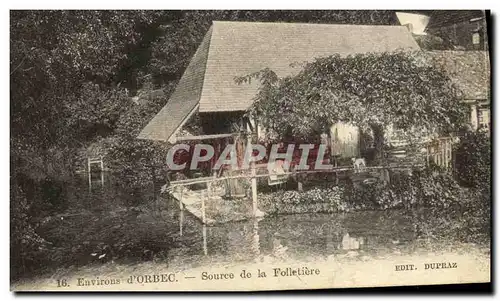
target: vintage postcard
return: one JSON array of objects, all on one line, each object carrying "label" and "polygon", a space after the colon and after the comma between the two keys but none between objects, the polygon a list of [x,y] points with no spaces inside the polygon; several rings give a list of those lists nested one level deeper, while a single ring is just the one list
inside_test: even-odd
[{"label": "vintage postcard", "polygon": [[182,10],[116,11],[16,10],[10,11],[10,287],[12,291],[250,291],[351,288],[491,282],[491,109],[489,12],[477,10],[299,10]]}]

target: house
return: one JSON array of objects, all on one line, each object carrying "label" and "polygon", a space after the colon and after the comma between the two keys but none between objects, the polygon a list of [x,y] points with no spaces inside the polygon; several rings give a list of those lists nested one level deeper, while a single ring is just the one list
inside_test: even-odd
[{"label": "house", "polygon": [[[245,111],[252,105],[259,86],[258,82],[238,85],[235,81],[235,77],[247,75],[265,68],[269,68],[276,72],[279,77],[298,73],[301,67],[296,65],[316,58],[337,54],[344,56],[360,53],[393,51],[399,49],[420,50],[408,29],[403,26],[280,23],[215,21],[206,34],[165,107],[155,116],[139,134],[138,138],[168,141],[172,143],[189,139],[223,139],[231,136],[245,125],[242,118]],[[336,150],[341,156],[350,157],[359,155],[359,133],[357,127],[336,124],[332,126],[330,136],[343,146]],[[182,137],[183,128],[195,117],[202,125],[203,135]],[[250,121],[258,138],[262,135],[262,130],[254,121]]]},{"label": "house", "polygon": [[473,129],[484,128],[490,129],[490,101],[491,97],[490,86],[490,66],[489,55],[487,51],[430,51],[426,54],[433,60],[436,65],[441,67],[444,71],[457,86],[462,93],[462,101],[470,105],[470,121]]},{"label": "house", "polygon": [[[470,115],[469,119],[471,127],[474,131],[480,128],[490,129],[491,120],[490,119],[490,65],[488,51],[453,51],[426,51],[425,55],[436,67],[441,68],[444,73],[448,76],[460,92],[460,100],[470,106]],[[423,155],[425,155],[427,162],[433,161],[437,165],[447,168],[451,168],[453,163],[452,147],[455,140],[450,137],[441,137],[437,138],[427,137],[422,139],[421,144],[425,145],[426,151]],[[421,160],[415,154],[407,157],[405,148],[408,143],[401,131],[388,131],[388,143],[395,148],[394,153],[400,160],[415,159]]]},{"label": "house", "polygon": [[488,44],[487,33],[486,12],[479,10],[419,10],[415,11],[406,11],[396,12],[399,23],[408,27],[423,50],[488,50]]},{"label": "house", "polygon": [[426,32],[439,37],[453,45],[456,50],[488,50],[488,45],[487,32],[486,15],[484,11],[478,10],[434,10],[430,16],[430,20],[426,28]]},{"label": "house", "polygon": [[408,11],[403,11],[399,12],[396,12],[396,15],[400,24],[406,26],[411,33],[415,35],[426,35],[425,30],[429,22],[430,18],[428,14],[418,12]]}]

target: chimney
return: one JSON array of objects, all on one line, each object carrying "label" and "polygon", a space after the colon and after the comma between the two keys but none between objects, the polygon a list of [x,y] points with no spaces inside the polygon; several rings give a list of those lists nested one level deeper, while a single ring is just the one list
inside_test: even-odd
[{"label": "chimney", "polygon": [[430,17],[422,14],[410,13],[400,12],[396,12],[396,15],[401,25],[407,26],[408,30],[413,34],[418,35],[426,35],[425,31],[426,27],[429,23]]}]

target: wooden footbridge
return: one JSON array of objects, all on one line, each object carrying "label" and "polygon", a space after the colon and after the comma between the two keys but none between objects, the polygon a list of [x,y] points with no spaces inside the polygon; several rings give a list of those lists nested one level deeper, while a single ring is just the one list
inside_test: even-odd
[{"label": "wooden footbridge", "polygon": [[[180,211],[186,210],[199,219],[205,225],[213,224],[217,221],[206,217],[206,201],[216,198],[222,199],[222,196],[213,194],[211,187],[213,182],[247,179],[251,181],[252,193],[252,204],[253,212],[252,216],[257,217],[262,217],[263,213],[258,209],[257,186],[257,178],[268,178],[278,175],[274,173],[257,173],[255,167],[244,171],[249,173],[238,175],[219,177],[214,176],[172,181],[168,184],[162,187],[162,192],[167,193],[175,199],[179,204]],[[389,181],[388,170],[407,170],[418,167],[423,167],[425,164],[401,165],[396,165],[372,166],[356,169],[351,166],[342,166],[321,170],[297,170],[284,172],[277,174],[281,177],[291,177],[303,174],[326,173],[333,173],[337,174],[342,173],[364,174],[376,171],[382,173],[384,181]],[[208,188],[195,191],[187,188],[187,187],[195,184],[206,184]]]}]

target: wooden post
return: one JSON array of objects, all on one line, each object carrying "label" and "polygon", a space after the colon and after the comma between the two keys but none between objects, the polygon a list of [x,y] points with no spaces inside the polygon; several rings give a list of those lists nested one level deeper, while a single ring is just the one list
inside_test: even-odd
[{"label": "wooden post", "polygon": [[446,168],[447,168],[447,141],[445,138],[443,141],[443,167]]},{"label": "wooden post", "polygon": [[453,171],[454,167],[454,152],[453,150],[454,146],[454,142],[452,137],[450,140],[450,167]]},{"label": "wooden post", "polygon": [[442,141],[442,167],[446,168],[446,141],[444,138]]},{"label": "wooden post", "polygon": [[440,166],[441,166],[441,155],[442,151],[441,142],[438,138],[437,147],[437,165]]},{"label": "wooden post", "polygon": [[445,145],[444,140],[440,139],[440,155],[441,159],[439,160],[441,160],[440,165],[441,167],[445,167],[445,151],[444,153]]},{"label": "wooden post", "polygon": [[303,191],[303,184],[299,179],[298,184],[298,191],[301,192]]},{"label": "wooden post", "polygon": [[[335,185],[338,186],[339,184],[339,177],[338,172],[335,172]],[[338,167],[338,161],[337,156],[335,156],[334,161],[334,166],[335,168]]]},{"label": "wooden post", "polygon": [[448,153],[447,151],[448,159],[448,168],[451,169],[452,167],[452,155],[453,149],[452,140],[451,137],[448,141]]},{"label": "wooden post", "polygon": [[93,190],[92,189],[91,176],[91,167],[90,158],[87,158],[88,162],[87,167],[88,165],[88,175],[89,187],[89,191]]},{"label": "wooden post", "polygon": [[448,140],[446,140],[445,145],[446,146],[445,149],[445,159],[446,164],[445,165],[447,169],[449,165],[449,158],[448,151],[449,145]]},{"label": "wooden post", "polygon": [[448,167],[448,141],[446,140],[444,140],[444,165],[447,170]]},{"label": "wooden post", "polygon": [[255,176],[256,176],[255,162],[252,162],[251,169],[251,173],[252,177],[251,181],[252,195],[252,202],[253,216],[255,217],[257,213],[258,208],[257,189],[257,180]]},{"label": "wooden post", "polygon": [[[252,214],[255,218],[256,217],[258,208],[257,189],[257,185],[256,172],[255,162],[251,162],[251,179],[252,201]],[[248,152],[252,153],[252,134],[251,132],[247,132],[247,146],[245,151]]]},{"label": "wooden post", "polygon": [[205,200],[206,194],[202,192],[201,193],[201,206],[202,222],[205,227],[206,222],[205,207]]},{"label": "wooden post", "polygon": [[101,154],[100,159],[101,175],[101,184],[104,188],[104,167],[103,158]]},{"label": "wooden post", "polygon": [[202,227],[203,243],[203,249],[204,255],[208,255],[207,240],[207,229],[205,224],[204,223]]},{"label": "wooden post", "polygon": [[427,144],[426,147],[426,156],[427,166],[429,166],[430,156],[431,148],[429,144]]},{"label": "wooden post", "polygon": [[256,219],[254,219],[252,231],[252,251],[253,251],[255,255],[260,255],[260,240],[258,224],[258,220]]},{"label": "wooden post", "polygon": [[454,139],[450,138],[449,143],[449,150],[450,168],[452,171],[453,167],[453,140]]},{"label": "wooden post", "polygon": [[155,178],[155,167],[153,163],[152,166],[152,183],[153,197],[155,201],[156,199],[156,195]]},{"label": "wooden post", "polygon": [[180,209],[179,222],[180,236],[184,235],[183,234],[183,229],[184,213],[184,207],[181,203],[180,207],[181,207]]}]

